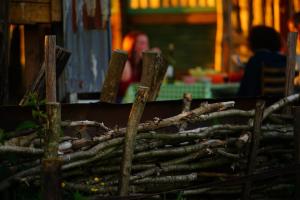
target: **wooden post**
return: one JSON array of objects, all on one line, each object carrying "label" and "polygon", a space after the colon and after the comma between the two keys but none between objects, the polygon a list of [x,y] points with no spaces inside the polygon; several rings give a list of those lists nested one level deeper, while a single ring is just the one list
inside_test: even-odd
[{"label": "wooden post", "polygon": [[9,89],[8,91],[9,85],[9,75],[8,62],[9,32],[9,26],[8,22],[9,18],[9,2],[11,1],[4,0],[0,0],[0,105],[6,103],[8,103],[9,95]]},{"label": "wooden post", "polygon": [[158,53],[153,51],[146,51],[142,53],[143,58],[143,64],[141,80],[141,84],[144,86],[149,87],[149,96],[151,93],[151,87],[153,83],[154,78],[156,74],[156,59],[158,55]]},{"label": "wooden post", "polygon": [[120,50],[115,50],[112,55],[109,65],[109,66],[105,79],[102,89],[101,94],[100,101],[102,102],[115,103],[122,74],[128,56],[127,52]]},{"label": "wooden post", "polygon": [[156,52],[152,51],[145,51],[147,52],[143,52],[143,68],[142,70],[141,85],[149,87],[148,98],[147,102],[148,101],[155,101],[158,95],[160,87],[166,72],[167,68],[167,64],[161,55]]},{"label": "wooden post", "polygon": [[148,98],[148,101],[155,101],[159,93],[161,85],[165,76],[168,66],[166,60],[162,57],[164,56],[159,55],[157,58],[157,60],[156,65],[157,65],[156,69],[157,69],[153,86],[152,87],[152,91]]},{"label": "wooden post", "polygon": [[[260,140],[261,127],[263,118],[263,114],[265,105],[265,102],[261,100],[259,100],[256,105],[255,115],[253,129],[251,140],[251,148],[249,157],[248,162],[248,166],[247,170],[246,175],[250,175],[252,174],[254,169],[255,169],[256,159],[257,154]],[[246,200],[250,199],[251,181],[247,181],[244,186],[243,195],[243,199]]]},{"label": "wooden post", "polygon": [[48,200],[57,200],[61,199],[60,190],[61,185],[60,182],[60,170],[62,162],[60,160],[57,155],[59,142],[60,133],[61,113],[60,104],[56,102],[56,58],[55,54],[56,44],[56,36],[45,36],[45,64],[46,90],[46,100],[47,122],[46,136],[45,137],[44,158],[42,162],[42,193],[43,199]]},{"label": "wooden post", "polygon": [[[288,34],[287,45],[288,49],[287,58],[286,79],[285,88],[285,97],[290,95],[293,94],[294,90],[294,79],[295,75],[296,57],[296,49],[298,33],[296,32],[289,32]],[[288,106],[283,111],[287,114],[291,114],[291,108],[292,107]]]},{"label": "wooden post", "polygon": [[[300,108],[299,106],[295,106],[293,110],[294,118],[294,136],[295,154],[295,161],[297,165],[300,165]],[[296,184],[295,188],[299,188],[300,186],[300,171],[298,170],[296,174]],[[296,189],[295,192],[295,198],[293,199],[300,199],[300,190]]]},{"label": "wooden post", "polygon": [[287,66],[286,77],[285,92],[285,96],[289,96],[289,95],[293,94],[294,90],[294,80],[296,61],[296,48],[298,32],[291,32],[289,33],[288,34],[287,45],[288,49],[287,58]]},{"label": "wooden post", "polygon": [[46,79],[46,99],[47,103],[54,102],[56,102],[56,58],[55,54],[56,42],[56,36],[46,36],[45,39],[45,59]]},{"label": "wooden post", "polygon": [[129,182],[131,173],[131,169],[136,137],[137,129],[139,123],[142,116],[147,99],[148,93],[149,88],[147,87],[139,86],[137,92],[136,98],[135,101],[132,106],[128,121],[127,130],[125,136],[124,146],[123,153],[122,161],[120,178],[119,183],[119,195],[122,196],[127,196],[129,193]]},{"label": "wooden post", "polygon": [[59,159],[57,155],[60,135],[61,111],[60,104],[51,102],[46,104],[46,108],[48,119],[46,135],[45,140],[45,148],[44,158],[42,161],[42,182],[41,180],[42,186],[42,195],[44,200],[61,200],[61,182],[60,178],[61,172],[61,167],[62,163],[60,159]]}]

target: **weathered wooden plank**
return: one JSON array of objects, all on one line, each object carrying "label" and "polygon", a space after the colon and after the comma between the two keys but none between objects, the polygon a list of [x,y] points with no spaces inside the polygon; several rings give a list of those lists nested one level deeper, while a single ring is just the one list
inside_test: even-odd
[{"label": "weathered wooden plank", "polygon": [[43,62],[44,52],[44,36],[46,29],[47,28],[41,25],[26,25],[25,28],[25,66],[22,77],[23,81],[23,91],[25,92],[27,88],[31,86],[38,74],[42,63]]},{"label": "weathered wooden plank", "polygon": [[48,3],[27,3],[12,2],[11,4],[11,8],[10,19],[11,23],[20,24],[25,24],[44,23],[50,23],[51,21],[50,8],[50,4]]},{"label": "weathered wooden plank", "polygon": [[28,0],[15,0],[11,2],[10,8],[11,10],[10,15],[10,19],[11,23],[20,24],[26,24],[43,23],[60,22],[62,19],[62,4],[61,0],[34,0],[36,1]]},{"label": "weathered wooden plank", "polygon": [[60,22],[62,19],[62,4],[61,0],[52,0],[51,3],[51,21],[54,22]]},{"label": "weathered wooden plank", "polygon": [[[45,87],[44,88],[45,82],[45,64],[43,61],[43,63],[38,74],[35,79],[35,80],[29,88],[27,88],[25,95],[19,103],[19,105],[24,105],[24,104],[27,100],[29,94],[35,92],[37,92],[40,97],[45,93],[42,91]],[[57,81],[58,79],[62,73],[68,61],[71,54],[70,52],[63,48],[58,46],[56,46],[56,77]]]}]

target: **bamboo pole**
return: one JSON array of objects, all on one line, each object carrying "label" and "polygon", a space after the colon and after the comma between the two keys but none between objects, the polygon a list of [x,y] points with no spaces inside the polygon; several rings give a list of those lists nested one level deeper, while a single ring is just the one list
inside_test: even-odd
[{"label": "bamboo pole", "polygon": [[46,93],[46,101],[47,123],[45,139],[45,143],[44,158],[42,162],[42,193],[43,199],[48,200],[56,199],[61,199],[60,188],[60,170],[62,162],[60,160],[57,155],[59,142],[61,117],[60,104],[56,102],[56,56],[55,52],[56,46],[56,36],[51,35],[45,37],[45,61]]},{"label": "bamboo pole", "polygon": [[[260,139],[261,133],[261,127],[263,119],[264,108],[265,106],[265,102],[260,100],[260,101],[257,102],[256,107],[253,131],[251,141],[251,149],[249,157],[248,166],[247,170],[246,175],[251,175],[253,172],[255,168],[257,154],[259,146]],[[246,181],[244,187],[243,195],[243,199],[246,200],[251,199],[250,197],[251,181]]]},{"label": "bamboo pole", "polygon": [[127,196],[129,192],[129,183],[131,171],[133,155],[135,146],[135,142],[137,131],[138,125],[142,116],[144,109],[146,101],[147,101],[148,93],[149,88],[147,87],[140,86],[138,89],[135,101],[132,106],[128,121],[128,125],[125,137],[123,155],[121,168],[121,172],[119,184],[119,195],[122,196]]},{"label": "bamboo pole", "polygon": [[127,52],[120,50],[115,50],[112,54],[111,60],[110,61],[109,66],[105,79],[102,89],[101,94],[100,101],[102,102],[115,103],[118,91],[119,86],[121,79],[123,70],[128,56]]}]

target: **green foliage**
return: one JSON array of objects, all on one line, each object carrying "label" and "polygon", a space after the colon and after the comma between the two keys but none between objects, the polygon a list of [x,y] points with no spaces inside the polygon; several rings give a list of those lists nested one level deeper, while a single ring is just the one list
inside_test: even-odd
[{"label": "green foliage", "polygon": [[187,199],[183,197],[183,192],[180,192],[177,197],[176,200],[185,200]]},{"label": "green foliage", "polygon": [[39,127],[39,126],[36,122],[29,120],[27,120],[23,122],[19,124],[18,124],[15,130],[18,131],[29,129],[34,129]]},{"label": "green foliage", "polygon": [[73,199],[76,200],[88,200],[88,198],[84,196],[77,191],[73,194]]}]

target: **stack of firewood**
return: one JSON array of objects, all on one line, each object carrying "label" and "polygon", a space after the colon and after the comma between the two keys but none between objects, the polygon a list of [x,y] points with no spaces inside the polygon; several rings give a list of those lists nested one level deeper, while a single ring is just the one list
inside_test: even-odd
[{"label": "stack of firewood", "polygon": [[[151,195],[159,198],[165,195],[174,197],[179,195],[183,198],[187,196],[200,195],[204,198],[214,196],[230,196],[240,197],[244,189],[245,181],[230,184],[230,180],[235,180],[248,175],[247,171],[253,138],[256,110],[240,110],[234,108],[234,102],[230,101],[210,104],[206,103],[191,111],[186,103],[183,112],[170,118],[162,119],[157,118],[138,124],[130,177],[129,191],[130,195]],[[90,121],[62,121],[61,126],[64,133],[60,139],[58,156],[62,161],[62,189],[69,192],[76,191],[86,195],[114,196],[118,194],[124,139],[126,128],[111,128],[100,122]],[[299,100],[299,94],[294,94],[264,108],[261,118],[262,124],[259,128],[259,142],[253,170],[250,174],[259,174],[275,169],[282,169],[294,162],[294,139],[293,116],[286,114],[277,114],[289,104]],[[1,175],[0,192],[17,183],[26,185],[26,187],[36,186],[40,184],[41,159],[44,153],[43,146],[42,125],[34,129],[6,133],[5,141],[0,146],[0,154],[3,159],[0,161],[1,169],[7,172]],[[259,181],[252,180],[251,194],[263,199],[280,194],[288,196],[294,191],[293,175],[277,178],[271,178]],[[241,119],[239,124],[229,122],[233,119]],[[7,159],[13,155],[15,159]]]}]

